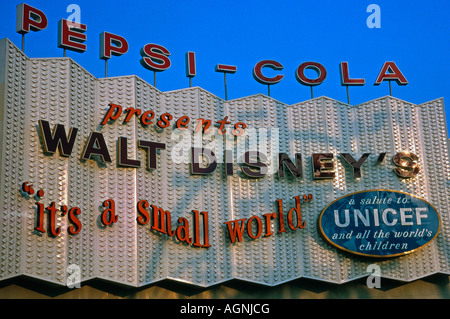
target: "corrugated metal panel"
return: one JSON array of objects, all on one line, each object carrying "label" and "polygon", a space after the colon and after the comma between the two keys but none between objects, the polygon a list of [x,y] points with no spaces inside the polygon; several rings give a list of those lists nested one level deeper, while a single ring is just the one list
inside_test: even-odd
[{"label": "corrugated metal panel", "polygon": [[[2,238],[0,280],[24,274],[62,285],[72,276],[71,264],[79,268],[82,281],[98,278],[137,287],[167,279],[208,287],[234,278],[272,286],[301,277],[337,283],[345,282],[368,275],[367,266],[375,261],[381,268],[383,277],[409,281],[440,272],[449,273],[450,236],[449,217],[449,191],[450,169],[443,99],[416,105],[391,97],[383,97],[354,107],[324,96],[292,105],[287,105],[261,94],[225,101],[198,87],[163,93],[136,76],[97,79],[70,59],[28,59],[9,40],[3,40],[4,50],[1,61],[6,65],[4,81],[4,110],[2,114],[2,218],[0,223]],[[394,189],[414,194],[434,204],[441,215],[441,232],[431,244],[411,254],[394,259],[374,260],[342,253],[326,243],[317,231],[317,219],[322,209],[335,199],[349,193],[376,188]],[[238,160],[243,146],[220,135],[206,135],[199,141],[193,130],[197,118],[210,119],[213,123],[227,117],[231,124],[228,131],[237,121],[247,123],[248,141],[269,157],[269,173],[262,179],[249,179],[242,174]],[[208,212],[210,248],[200,248],[152,230],[150,224],[140,225],[136,220],[139,200],[144,200],[171,213],[172,227],[188,222],[193,237],[193,210]],[[36,203],[33,198],[26,199],[19,192],[20,185],[27,180],[46,193],[41,201],[47,206],[54,200],[57,206],[79,207],[82,213],[79,217],[84,229],[77,235],[67,235],[68,217],[58,214],[57,224],[62,233],[55,238],[35,232]],[[43,155],[38,120],[49,120],[51,127],[57,124],[79,128],[72,156]],[[279,233],[278,221],[266,214],[277,213],[281,199],[285,213],[296,204],[294,197],[313,194],[314,201],[302,205],[303,228]],[[416,178],[401,181],[393,172],[388,159],[401,150],[411,150],[419,156],[422,169]],[[219,164],[212,174],[197,177],[190,174],[190,146],[214,148]],[[226,221],[246,219],[247,224],[252,216],[258,216],[262,222],[261,236],[255,240],[244,234],[242,241],[231,244],[227,234]],[[103,133],[111,158],[111,164],[93,160],[80,160],[85,142],[93,131]],[[313,181],[311,154],[329,152],[335,155],[336,179]],[[303,178],[277,177],[277,155],[280,151],[294,158],[294,153],[302,153]],[[158,168],[150,171],[145,168],[147,153],[137,146],[139,140],[165,143],[166,149],[158,152]],[[372,154],[362,168],[362,179],[355,180],[350,169],[337,158],[343,152],[354,154],[356,158],[367,152]],[[181,116],[189,116],[191,122],[188,130],[177,134],[173,127],[162,129],[154,125],[160,115],[167,112],[174,116],[172,123]],[[118,137],[126,137],[129,145],[127,157],[141,160],[140,168],[117,167]],[[154,124],[145,127],[135,116],[127,123],[123,123],[127,107],[155,111]],[[115,200],[118,222],[104,228],[99,221],[103,200]],[[110,103],[120,104],[125,112],[116,122],[100,126]],[[223,154],[228,145],[234,151],[233,175],[226,175]],[[258,220],[254,217],[248,230],[255,235]],[[376,160],[380,152],[387,152],[386,160],[378,165]]]}]

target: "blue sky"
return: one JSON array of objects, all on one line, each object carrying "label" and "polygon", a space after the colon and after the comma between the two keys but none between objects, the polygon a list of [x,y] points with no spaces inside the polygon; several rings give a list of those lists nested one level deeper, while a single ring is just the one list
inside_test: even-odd
[{"label": "blue sky", "polygon": [[[30,0],[26,3],[43,11],[48,19],[48,26],[45,30],[27,33],[25,53],[30,57],[62,57],[63,51],[57,47],[57,21],[69,17],[68,4],[78,4],[81,10],[81,23],[87,24],[87,52],[81,53],[67,51],[68,55],[97,77],[104,77],[104,61],[99,59],[99,33],[106,31],[123,36],[129,42],[129,51],[124,56],[110,58],[108,76],[137,75],[153,85],[153,73],[140,65],[140,50],[146,43],[156,43],[170,50],[172,66],[167,70],[157,74],[157,88],[166,91],[189,87],[189,82],[185,75],[185,53],[193,50],[196,54],[197,75],[192,81],[193,86],[199,86],[223,98],[224,94],[223,75],[214,71],[215,64],[223,63],[237,66],[237,73],[228,76],[228,98],[232,99],[259,93],[267,94],[267,87],[253,80],[252,69],[258,61],[266,59],[276,60],[285,67],[282,71],[263,70],[268,77],[280,73],[286,75],[281,82],[271,87],[271,97],[288,104],[293,104],[310,98],[310,89],[297,81],[294,74],[300,64],[307,61],[320,62],[327,70],[327,79],[314,89],[314,96],[326,96],[346,102],[346,89],[340,85],[339,62],[348,61],[351,77],[367,79],[363,87],[350,87],[351,104],[357,104],[389,94],[388,82],[373,86],[384,61],[394,61],[410,83],[406,86],[392,85],[393,96],[418,104],[444,96],[447,122],[450,123],[450,80],[449,76],[450,28],[448,17],[450,1],[444,0],[425,1],[409,0],[357,0],[295,1],[237,0],[219,1],[210,0],[120,1],[116,0],[102,1],[72,0],[68,1]],[[1,38],[7,37],[20,47],[21,36],[15,32],[16,16],[16,5],[23,1],[2,1],[0,13]],[[368,15],[367,6],[372,3],[380,6],[381,28],[369,28],[366,23]]]}]

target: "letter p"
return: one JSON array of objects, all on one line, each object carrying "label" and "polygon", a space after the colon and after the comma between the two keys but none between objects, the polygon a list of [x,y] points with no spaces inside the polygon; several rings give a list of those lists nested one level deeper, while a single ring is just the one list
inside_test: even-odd
[{"label": "letter p", "polygon": [[16,32],[21,34],[25,34],[30,31],[39,31],[44,29],[47,27],[48,23],[46,15],[41,11],[24,3],[20,3],[22,4],[17,5],[16,26]]},{"label": "letter p", "polygon": [[128,49],[128,42],[122,37],[105,31],[100,34],[100,59],[108,60],[112,55],[117,56],[123,55],[123,54],[127,53]]},{"label": "letter p", "polygon": [[102,125],[106,125],[110,120],[114,121],[118,119],[122,112],[122,108],[121,106],[116,104],[110,103],[109,105],[110,107],[103,120],[101,124]]}]

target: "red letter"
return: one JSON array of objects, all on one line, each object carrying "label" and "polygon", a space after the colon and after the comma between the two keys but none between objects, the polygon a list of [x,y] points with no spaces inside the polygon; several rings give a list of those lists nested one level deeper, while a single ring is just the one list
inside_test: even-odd
[{"label": "red letter", "polygon": [[100,59],[108,60],[112,55],[117,56],[123,55],[123,54],[127,53],[128,49],[128,45],[127,41],[122,37],[105,31],[100,34]]},{"label": "red letter", "polygon": [[344,86],[363,86],[365,83],[365,79],[350,79],[349,75],[348,62],[341,62],[340,65],[341,85]]},{"label": "red letter", "polygon": [[196,73],[195,56],[195,52],[187,52],[185,56],[186,64],[186,77],[191,77],[189,78],[195,77]]},{"label": "red letter", "polygon": [[[104,125],[106,125],[110,119],[114,121],[118,119],[122,112],[122,108],[120,105],[109,103],[110,108],[104,118],[101,124]],[[114,111],[116,113],[113,115]]]},{"label": "red letter", "polygon": [[60,227],[56,228],[56,211],[57,211],[56,207],[55,202],[52,202],[49,207],[46,208],[46,210],[50,213],[48,217],[49,219],[49,224],[50,232],[51,236],[56,237],[60,234],[61,230]]},{"label": "red letter", "polygon": [[41,232],[41,233],[45,233],[46,232],[44,228],[44,215],[45,209],[44,211],[44,206],[42,203],[36,202],[37,208],[37,221],[36,225],[35,230]]},{"label": "red letter", "polygon": [[133,115],[138,114],[135,116],[139,116],[141,114],[141,110],[139,109],[135,109],[132,107],[130,107],[126,109],[125,112],[127,112],[127,116],[125,118],[124,123],[128,123],[131,119]]},{"label": "red letter", "polygon": [[181,130],[187,129],[187,127],[186,127],[189,123],[190,122],[190,118],[187,116],[183,116],[179,118],[176,123],[176,127]]},{"label": "red letter", "polygon": [[187,244],[191,244],[192,243],[192,239],[189,235],[189,223],[187,219],[183,217],[181,217],[178,219],[178,223],[182,224],[176,228],[176,237],[179,241],[183,241],[187,243]]},{"label": "red letter", "polygon": [[73,207],[69,212],[69,223],[70,221],[73,225],[68,228],[68,232],[70,235],[74,235],[80,232],[82,227],[81,223],[77,217],[76,216],[77,214],[78,216],[81,212],[80,208],[76,207]]},{"label": "red letter", "polygon": [[[246,124],[241,122],[237,122],[235,125],[233,131],[232,129],[232,134],[236,136],[241,136],[244,132],[247,126]],[[242,127],[239,127],[240,126]]]},{"label": "red letter", "polygon": [[110,199],[107,200],[103,202],[103,207],[109,207],[103,211],[101,215],[101,217],[102,223],[106,226],[108,226],[118,221],[118,216],[115,215],[115,204],[114,200]]},{"label": "red letter", "polygon": [[[325,79],[327,75],[326,68],[325,70],[324,66],[319,63],[315,62],[307,62],[303,63],[297,68],[296,73],[296,78],[301,84],[309,86],[313,86],[320,85]],[[319,76],[315,79],[311,79],[307,77],[306,77],[304,73],[305,69],[312,69],[316,71],[318,75]]]},{"label": "red letter", "polygon": [[209,237],[208,216],[208,212],[200,212],[203,216],[203,229],[204,241],[204,245],[200,244],[200,227],[199,216],[199,212],[195,210],[193,210],[194,216],[194,241],[193,246],[206,248],[210,247],[209,241]]},{"label": "red letter", "polygon": [[[299,196],[294,196],[295,202],[296,202],[296,206],[290,209],[288,213],[288,224],[290,228],[290,229],[295,230],[299,228],[303,229],[305,226],[305,222],[303,221],[302,223],[301,210],[300,200]],[[297,220],[297,226],[294,226],[293,218],[293,214],[294,210],[296,212]]]},{"label": "red letter", "polygon": [[253,76],[257,82],[261,83],[262,84],[275,84],[279,82],[283,79],[284,75],[278,75],[274,77],[270,78],[263,75],[262,72],[262,68],[267,67],[268,67],[274,70],[281,70],[284,68],[283,67],[279,62],[271,60],[265,60],[258,62],[255,66],[253,70]]},{"label": "red letter", "polygon": [[[253,239],[258,239],[256,238],[260,237],[262,230],[262,223],[261,219],[257,216],[251,216],[247,223],[247,232],[249,236]],[[252,221],[255,220],[257,221],[257,230],[256,236],[254,233],[253,235],[252,226]]]},{"label": "red letter", "polygon": [[21,190],[21,192],[25,193],[29,195],[30,195],[34,194],[34,189],[32,187],[33,185],[32,184],[28,185],[28,182],[24,182],[22,185]]},{"label": "red letter", "polygon": [[161,128],[166,128],[170,125],[170,121],[174,118],[173,117],[170,113],[165,113],[160,116],[160,120],[157,122],[157,126]]},{"label": "red letter", "polygon": [[394,80],[396,81],[398,85],[406,85],[409,83],[408,82],[394,62],[385,62],[378,76],[374,85],[380,85],[382,81],[387,80]]},{"label": "red letter", "polygon": [[208,130],[211,124],[211,120],[207,119],[199,118],[198,120],[197,118],[198,123],[196,127],[195,132],[202,130],[203,133],[208,133],[212,130]]},{"label": "red letter", "polygon": [[58,22],[58,47],[60,48],[67,49],[81,53],[86,51],[86,45],[82,43],[85,42],[87,38],[84,33],[87,29],[87,26],[85,24],[77,23],[63,19]]},{"label": "red letter", "polygon": [[154,205],[151,205],[151,206],[153,210],[153,225],[151,228],[157,231],[161,232],[170,236],[173,236],[176,232],[172,230],[171,225],[171,214],[169,211],[165,211],[165,210]]},{"label": "red letter", "polygon": [[17,5],[16,28],[16,32],[22,34],[28,33],[30,30],[34,31],[38,31],[42,30],[46,28],[48,23],[47,18],[43,12],[39,10],[24,3]]},{"label": "red letter", "polygon": [[[244,218],[246,219],[242,219],[225,222],[228,228],[228,231],[231,243],[235,243],[236,239],[236,235],[238,241],[241,241],[244,230],[245,222],[248,219]],[[242,222],[241,226],[238,224]],[[234,227],[231,225],[234,224]]]},{"label": "red letter", "polygon": [[265,217],[266,225],[266,234],[263,236],[269,236],[273,235],[270,222],[271,220],[272,219],[277,217],[277,214],[275,213],[268,213],[263,215]]},{"label": "red letter", "polygon": [[277,199],[278,206],[278,210],[279,214],[278,215],[279,221],[279,225],[280,231],[279,229],[278,233],[286,232],[284,225],[283,205],[282,200],[282,199]]},{"label": "red letter", "polygon": [[220,125],[220,126],[218,130],[218,134],[221,135],[225,134],[226,132],[226,130],[225,125],[227,124],[231,124],[231,122],[230,121],[226,121],[228,120],[228,116],[227,116],[222,120],[216,122],[221,124]]},{"label": "red letter", "polygon": [[233,74],[234,73],[237,71],[237,67],[235,66],[221,64],[217,64],[215,68],[215,70],[216,72],[229,73]]},{"label": "red letter", "polygon": [[145,112],[144,112],[141,117],[141,121],[142,125],[148,126],[148,125],[152,124],[152,121],[151,121],[154,117],[155,115],[153,111],[149,110]]},{"label": "red letter", "polygon": [[137,217],[137,221],[140,225],[144,225],[148,223],[149,221],[149,214],[147,210],[145,209],[149,207],[149,203],[145,200],[142,200],[138,202],[137,206],[138,212],[142,215]]},{"label": "red letter", "polygon": [[140,61],[142,66],[148,69],[156,72],[165,71],[171,66],[171,62],[168,56],[170,56],[170,52],[162,46],[157,44],[146,44],[140,51],[142,58]]}]

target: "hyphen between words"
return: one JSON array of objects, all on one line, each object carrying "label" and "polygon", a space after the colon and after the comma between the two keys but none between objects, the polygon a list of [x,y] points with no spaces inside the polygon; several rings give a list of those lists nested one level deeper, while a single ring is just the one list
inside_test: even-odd
[{"label": "hyphen between words", "polygon": [[[232,123],[227,117],[216,122],[218,127],[212,125],[212,120],[198,118],[195,130],[200,139],[193,138],[199,144],[190,148],[190,171],[192,175],[205,175],[214,172],[220,160],[210,148],[203,147],[202,140],[205,136],[214,136],[211,146],[217,151],[218,145],[225,144],[224,155],[224,168],[227,176],[233,175],[233,150],[235,145],[241,154],[240,169],[247,178],[261,178],[269,174],[271,166],[279,178],[285,178],[285,168],[295,178],[303,178],[303,165],[301,153],[296,153],[294,162],[286,153],[272,151],[277,165],[268,165],[269,158],[261,149],[268,151],[267,145],[261,148],[261,142],[265,138],[250,136],[257,131],[247,128],[246,124],[241,122],[235,123],[233,130],[226,126]],[[209,239],[208,212],[193,210],[192,230],[193,236],[189,235],[191,230],[188,219],[183,217],[178,218],[178,225],[176,229],[172,229],[171,213],[163,208],[150,204],[145,200],[139,200],[136,209],[138,225],[152,224],[151,231],[176,237],[179,241],[197,247],[210,248]],[[306,227],[301,215],[301,204],[313,201],[312,194],[293,197],[295,203],[284,216],[283,199],[277,199],[278,212],[267,213],[261,218],[257,216],[225,222],[231,244],[242,240],[244,232],[252,239],[260,238],[265,228],[264,237],[274,235],[271,225],[272,220],[278,220],[278,234],[286,232],[287,227],[293,231]],[[39,131],[44,154],[52,157],[58,150],[61,157],[70,157],[77,137],[78,128],[72,127],[67,130],[63,124],[55,124],[52,130],[50,123],[45,120],[39,120]],[[44,190],[39,190],[34,197],[37,201],[35,232],[46,233],[53,237],[59,236],[62,228],[57,226],[58,209],[54,201],[46,208],[39,201],[44,195]],[[94,160],[103,164],[112,163],[110,154],[103,133],[95,131],[88,136],[80,161]],[[312,176],[314,180],[334,179],[335,173],[332,153],[315,153],[311,155],[312,161]],[[408,178],[415,177],[419,173],[418,158],[414,153],[400,152],[393,157],[394,171],[399,177]],[[157,169],[157,152],[166,149],[166,144],[145,140],[137,140],[137,147],[145,151],[147,159],[146,166],[149,171]],[[128,139],[120,136],[117,142],[117,167],[136,168],[141,167],[141,160],[128,158]],[[63,204],[59,210],[62,216],[67,216],[70,227],[66,227],[69,235],[75,235],[81,231],[82,223],[78,217],[81,213],[81,209],[77,207],[70,208]],[[108,199],[103,202],[104,210],[99,218],[105,228],[119,221],[114,199]],[[134,117],[140,117],[141,124],[145,127],[152,125],[155,115],[153,111],[143,112],[139,109],[129,108],[122,124],[126,124]],[[352,169],[355,178],[361,178],[361,167],[371,154],[366,152],[357,160],[349,153],[341,153],[341,157]],[[187,131],[191,119],[187,116],[181,116],[172,126],[172,138],[177,138]],[[102,127],[117,120],[122,113],[122,106],[111,104],[101,124]],[[154,122],[156,131],[170,127],[173,116],[169,113],[164,113]],[[27,198],[35,192],[27,182],[22,185],[21,194]],[[272,146],[278,146],[278,141],[273,137],[265,139]],[[382,164],[387,153],[382,153],[377,156],[377,163]],[[47,231],[44,226],[44,215],[47,215]],[[182,138],[178,144],[183,145],[189,144]],[[248,140],[260,141],[253,146]],[[177,155],[172,154],[172,160],[177,161]],[[222,138],[222,143],[217,143]]]}]

